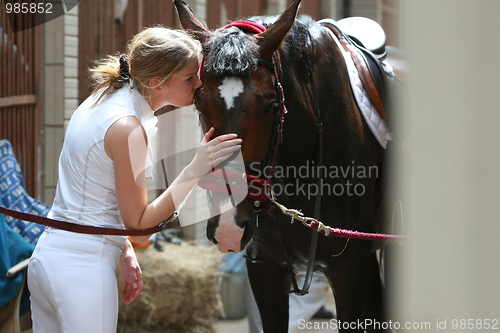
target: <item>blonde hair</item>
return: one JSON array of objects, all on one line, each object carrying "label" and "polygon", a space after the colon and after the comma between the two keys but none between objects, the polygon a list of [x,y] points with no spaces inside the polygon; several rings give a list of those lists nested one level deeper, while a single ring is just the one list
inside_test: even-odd
[{"label": "blonde hair", "polygon": [[94,94],[103,89],[95,105],[111,88],[120,89],[124,83],[132,80],[134,85],[145,98],[149,98],[148,90],[155,87],[149,87],[149,81],[154,78],[160,79],[159,86],[177,72],[187,66],[192,58],[198,57],[201,52],[201,44],[183,31],[159,26],[155,26],[143,30],[134,36],[128,44],[126,54],[121,56],[108,56],[96,62],[95,66],[90,69],[90,77],[93,82]]}]

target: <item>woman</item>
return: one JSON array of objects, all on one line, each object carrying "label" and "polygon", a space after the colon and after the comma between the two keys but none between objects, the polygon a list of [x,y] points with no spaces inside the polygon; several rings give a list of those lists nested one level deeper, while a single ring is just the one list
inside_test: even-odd
[{"label": "woman", "polygon": [[[156,122],[153,111],[169,104],[181,107],[192,105],[195,92],[202,84],[197,75],[201,45],[183,32],[160,27],[144,29],[129,42],[126,55],[105,58],[90,71],[96,87],[92,95],[77,109],[69,122],[59,162],[59,180],[53,205],[48,216],[54,219],[92,226],[134,229],[145,229],[156,226],[174,213],[176,200],[186,197],[199,178],[240,149],[241,140],[234,134],[222,135],[210,140],[214,132],[213,128],[206,133],[194,158],[167,189],[152,203],[148,204],[145,185],[146,166],[150,153],[148,147]],[[136,298],[142,289],[142,275],[131,244],[125,237],[77,234],[48,227],[39,240],[28,269],[28,283],[31,294],[33,326],[34,333],[79,332],[116,332],[118,312],[118,296],[115,274],[116,263],[120,262],[124,283],[122,293],[127,303]],[[148,236],[132,237],[137,242],[147,241]]]}]

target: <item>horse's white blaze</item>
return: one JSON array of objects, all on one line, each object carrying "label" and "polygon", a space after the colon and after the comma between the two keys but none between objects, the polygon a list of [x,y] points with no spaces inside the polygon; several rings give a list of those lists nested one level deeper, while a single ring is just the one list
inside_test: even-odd
[{"label": "horse's white blaze", "polygon": [[222,83],[219,87],[221,97],[224,99],[228,110],[234,106],[234,100],[239,94],[243,92],[244,86],[242,80],[238,78],[233,77],[229,77],[224,79]]}]

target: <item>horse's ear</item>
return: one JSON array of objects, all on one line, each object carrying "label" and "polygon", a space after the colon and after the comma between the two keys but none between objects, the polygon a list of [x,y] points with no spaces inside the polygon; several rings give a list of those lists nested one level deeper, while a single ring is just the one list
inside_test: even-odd
[{"label": "horse's ear", "polygon": [[279,18],[265,31],[255,36],[258,40],[259,50],[261,57],[267,59],[271,59],[273,54],[278,48],[281,43],[293,25],[298,9],[301,0],[293,0],[290,5],[285,12],[283,12]]},{"label": "horse's ear", "polygon": [[203,44],[204,44],[206,40],[212,33],[206,28],[204,24],[199,21],[192,10],[184,1],[180,0],[172,0],[175,6],[182,26],[185,30],[190,30],[191,34]]}]

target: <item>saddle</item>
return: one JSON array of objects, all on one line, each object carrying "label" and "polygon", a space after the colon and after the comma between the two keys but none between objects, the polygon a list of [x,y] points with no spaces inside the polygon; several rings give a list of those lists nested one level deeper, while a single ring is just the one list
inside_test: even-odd
[{"label": "saddle", "polygon": [[317,22],[332,31],[338,39],[345,51],[350,53],[356,67],[359,73],[360,78],[365,88],[372,103],[382,118],[387,121],[386,107],[388,102],[388,95],[389,85],[387,81],[387,75],[390,75],[381,62],[385,57],[387,53],[385,48],[386,38],[385,33],[380,25],[374,21],[367,18],[359,17],[353,17],[340,20],[337,22],[331,19],[324,19]]},{"label": "saddle", "polygon": [[385,48],[386,44],[386,36],[384,30],[377,22],[365,17],[349,17],[337,21],[337,24],[343,32],[347,34],[356,44],[365,48],[373,53],[378,59],[383,60],[387,53]]}]

